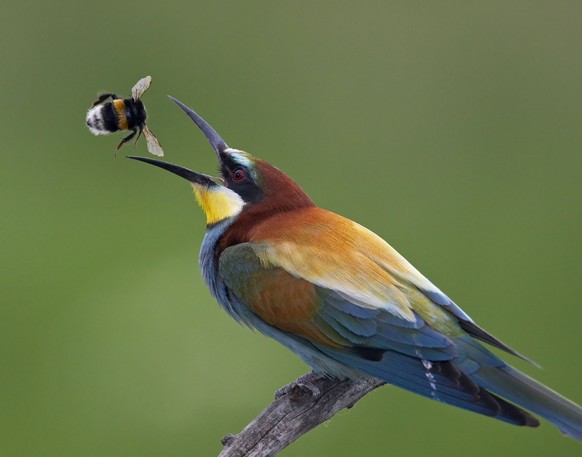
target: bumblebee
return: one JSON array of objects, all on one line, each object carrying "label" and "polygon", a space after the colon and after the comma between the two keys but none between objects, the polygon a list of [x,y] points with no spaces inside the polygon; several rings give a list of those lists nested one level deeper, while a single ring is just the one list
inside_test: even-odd
[{"label": "bumblebee", "polygon": [[[103,135],[126,130],[132,132],[117,144],[117,150],[137,135],[136,143],[143,132],[146,142],[148,151],[157,156],[163,156],[163,150],[158,140],[146,125],[147,112],[140,99],[150,86],[152,80],[151,76],[146,76],[138,81],[131,90],[132,96],[124,99],[113,93],[104,93],[96,100],[88,111],[86,117],[86,124],[93,135]],[[110,97],[111,101],[105,102]]]}]

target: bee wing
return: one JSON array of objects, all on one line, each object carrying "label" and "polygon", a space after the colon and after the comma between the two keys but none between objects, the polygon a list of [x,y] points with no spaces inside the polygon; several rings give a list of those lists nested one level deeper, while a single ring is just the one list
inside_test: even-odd
[{"label": "bee wing", "polygon": [[144,136],[146,140],[148,151],[152,154],[160,157],[164,155],[163,149],[162,149],[161,145],[153,133],[151,132],[147,126],[144,126],[143,131]]},{"label": "bee wing", "polygon": [[132,89],[132,98],[136,101],[140,99],[145,92],[146,92],[150,85],[152,80],[151,76],[146,76],[138,81],[134,86]]}]

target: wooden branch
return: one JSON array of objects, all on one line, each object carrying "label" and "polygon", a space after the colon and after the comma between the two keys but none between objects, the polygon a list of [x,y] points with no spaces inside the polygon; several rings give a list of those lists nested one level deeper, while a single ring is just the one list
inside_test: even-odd
[{"label": "wooden branch", "polygon": [[289,385],[282,388],[275,395],[275,400],[237,435],[227,435],[223,439],[224,448],[218,457],[267,457],[274,456],[294,441],[313,428],[329,419],[343,408],[351,408],[358,400],[371,391],[385,383],[375,378],[361,378],[354,380],[332,380],[310,372]]}]

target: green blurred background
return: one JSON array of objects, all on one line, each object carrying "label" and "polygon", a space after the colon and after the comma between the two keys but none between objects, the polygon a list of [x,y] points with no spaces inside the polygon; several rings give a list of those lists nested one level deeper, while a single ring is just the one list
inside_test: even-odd
[{"label": "green blurred background", "polygon": [[[319,205],[350,217],[382,235],[488,330],[543,365],[543,371],[514,360],[516,365],[578,402],[582,402],[581,265],[582,5],[579,1],[417,2],[208,2],[152,1],[52,2],[4,1],[0,7],[2,166],[0,170],[1,199],[0,454],[4,456],[210,456],[218,454],[222,435],[237,432],[272,400],[274,391],[307,371],[296,357],[276,343],[237,325],[211,300],[197,269],[197,256],[205,222],[187,184],[165,172],[123,158],[132,145],[113,155],[120,136],[93,137],[84,126],[84,114],[99,90],[127,95],[138,78],[151,74],[154,82],[144,99],[150,114],[149,124],[162,143],[168,160],[211,174],[216,168],[215,156],[200,132],[165,96],[171,93],[203,114],[232,146],[251,151],[285,170],[301,184]],[[581,455],[582,447],[545,422],[540,430],[523,430],[388,387],[378,390],[285,450],[284,456],[387,455],[512,456]],[[139,142],[134,153],[147,155],[144,141]]]}]

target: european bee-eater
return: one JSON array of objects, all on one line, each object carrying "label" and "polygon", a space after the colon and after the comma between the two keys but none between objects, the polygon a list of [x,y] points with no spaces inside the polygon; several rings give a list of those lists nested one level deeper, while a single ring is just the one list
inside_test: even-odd
[{"label": "european bee-eater", "polygon": [[253,155],[229,147],[213,128],[191,109],[172,98],[200,128],[218,156],[222,178],[216,178],[165,162],[141,157],[130,157],[161,167],[186,179],[193,187],[195,197],[207,216],[207,230],[201,248],[199,263],[205,281],[216,300],[234,319],[278,341],[294,352],[317,372],[336,378],[371,376],[424,396],[517,425],[536,427],[540,423],[528,410],[545,418],[567,435],[582,441],[582,408],[507,364],[487,349],[481,341],[521,358],[520,354],[476,324],[468,315],[379,236],[353,221],[318,207],[294,181],[280,170]]}]

